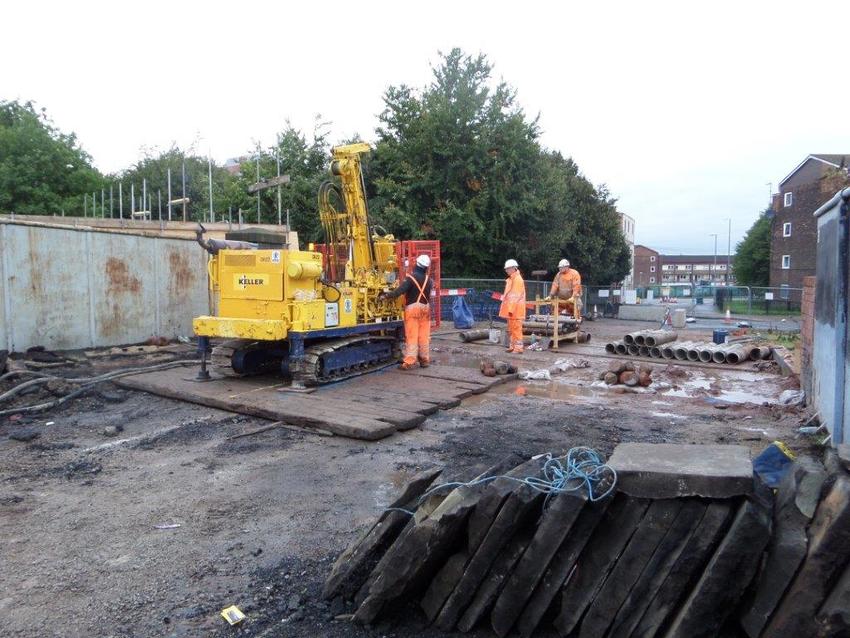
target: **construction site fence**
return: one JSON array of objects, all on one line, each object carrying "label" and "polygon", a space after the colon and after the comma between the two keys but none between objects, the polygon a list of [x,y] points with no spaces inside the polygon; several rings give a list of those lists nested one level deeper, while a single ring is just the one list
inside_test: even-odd
[{"label": "construction site fence", "polygon": [[704,300],[710,300],[716,310],[723,312],[729,310],[731,314],[762,314],[766,315],[775,314],[799,314],[801,309],[802,295],[803,288],[785,286],[769,287],[733,286],[707,287],[697,288],[697,295]]},{"label": "construction site fence", "polygon": [[[470,308],[476,321],[487,321],[497,318],[500,304],[499,300],[493,297],[494,293],[502,294],[505,287],[505,279],[449,278],[443,277],[441,283],[441,289],[443,293],[457,291],[462,293],[466,302]],[[526,280],[525,283],[527,300],[533,300],[538,296],[542,298],[548,294],[551,283],[546,281]],[[452,309],[455,295],[446,295],[442,299],[441,317],[443,321],[452,321],[453,316]]]}]

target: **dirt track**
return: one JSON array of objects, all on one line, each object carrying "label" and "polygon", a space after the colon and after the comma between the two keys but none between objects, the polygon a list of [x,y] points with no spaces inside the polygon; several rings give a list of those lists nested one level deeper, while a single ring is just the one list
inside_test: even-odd
[{"label": "dirt track", "polygon": [[[656,372],[657,383],[670,384],[666,394],[617,394],[591,387],[594,375],[608,363],[606,359],[590,357],[591,368],[570,370],[550,382],[511,383],[502,392],[470,398],[461,407],[431,416],[422,427],[373,443],[279,429],[233,440],[227,438],[268,424],[262,420],[112,388],[105,397],[91,397],[31,420],[40,437],[24,443],[6,437],[23,422],[0,419],[0,532],[4,541],[0,584],[5,636],[276,636],[429,635],[413,614],[402,613],[406,624],[363,629],[332,618],[346,609],[320,601],[317,594],[331,561],[390,500],[411,472],[435,464],[447,467],[445,478],[467,477],[511,451],[529,455],[587,444],[608,455],[619,441],[740,442],[758,452],[775,439],[784,439],[797,448],[808,445],[792,434],[803,414],[795,409],[736,404],[717,410],[715,396],[753,384],[778,390],[788,383],[770,374],[751,382],[746,375],[712,373],[682,397],[675,395],[698,370]],[[475,363],[487,346],[463,346],[452,337],[434,340],[435,361]],[[217,611],[234,603],[249,616],[239,629],[228,628]],[[527,368],[555,360],[559,355],[536,353],[523,360]],[[116,437],[107,437],[102,433],[108,425],[124,426]],[[598,335],[620,326],[590,325]],[[179,528],[159,529],[154,526],[180,524]]]}]

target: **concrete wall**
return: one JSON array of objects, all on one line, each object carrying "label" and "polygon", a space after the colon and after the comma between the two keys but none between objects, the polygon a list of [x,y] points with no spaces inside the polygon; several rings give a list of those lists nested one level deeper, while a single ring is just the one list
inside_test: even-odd
[{"label": "concrete wall", "polygon": [[170,337],[192,334],[192,317],[208,312],[206,264],[208,255],[192,240],[120,233],[94,229],[53,226],[0,219],[0,347],[18,352],[39,344],[51,349],[69,349],[140,342],[154,335]]}]

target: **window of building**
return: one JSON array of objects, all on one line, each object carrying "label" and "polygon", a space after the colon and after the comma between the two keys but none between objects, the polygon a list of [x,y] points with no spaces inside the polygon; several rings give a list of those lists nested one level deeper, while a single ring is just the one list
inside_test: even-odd
[{"label": "window of building", "polygon": [[786,284],[780,284],[780,298],[784,300],[788,300],[790,296],[790,286]]},{"label": "window of building", "polygon": [[654,277],[650,277],[650,284],[654,284],[656,282],[656,278]]},{"label": "window of building", "polygon": [[650,256],[650,260],[651,262],[655,262],[656,258],[655,256]]},{"label": "window of building", "polygon": [[793,200],[792,192],[789,192],[784,194],[784,206],[789,208],[792,204]]},{"label": "window of building", "polygon": [[687,265],[681,264],[680,264],[676,266],[676,270],[681,271],[685,271],[689,269]]},{"label": "window of building", "polygon": [[655,266],[651,266],[650,268],[650,272],[656,272],[656,268]]},{"label": "window of building", "polygon": [[718,264],[717,266],[717,270],[726,270],[726,265],[724,264]]},{"label": "window of building", "polygon": [[782,269],[790,269],[791,258],[790,255],[783,255],[782,258]]},{"label": "window of building", "polygon": [[669,271],[674,270],[674,266],[673,265],[665,264],[666,265],[662,265],[662,270],[665,271]]},{"label": "window of building", "polygon": [[792,224],[789,222],[787,222],[783,224],[783,237],[790,237],[791,235],[791,230]]}]

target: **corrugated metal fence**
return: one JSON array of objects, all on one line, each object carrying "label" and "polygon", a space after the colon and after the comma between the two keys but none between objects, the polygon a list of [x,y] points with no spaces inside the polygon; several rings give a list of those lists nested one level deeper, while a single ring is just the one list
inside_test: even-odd
[{"label": "corrugated metal fence", "polygon": [[18,352],[39,344],[49,349],[68,349],[136,343],[154,335],[170,337],[192,334],[192,317],[209,312],[206,269],[207,255],[191,240],[137,235],[58,225],[35,224],[19,221],[0,220],[0,348]]}]

